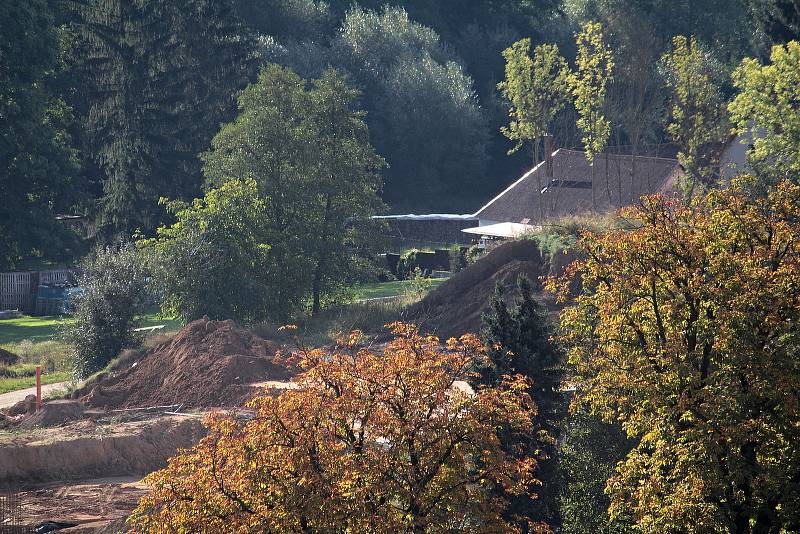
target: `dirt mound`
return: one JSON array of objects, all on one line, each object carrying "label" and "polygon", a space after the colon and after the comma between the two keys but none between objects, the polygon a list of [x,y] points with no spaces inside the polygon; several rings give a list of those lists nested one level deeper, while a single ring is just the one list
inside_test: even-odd
[{"label": "dirt mound", "polygon": [[550,262],[542,254],[535,241],[528,240],[507,242],[499,246],[475,263],[455,275],[407,310],[407,316],[418,324],[422,330],[434,332],[441,337],[457,336],[467,332],[479,332],[481,325],[481,316],[488,308],[496,283],[500,282],[505,287],[507,297],[511,298],[516,295],[516,282],[519,275],[524,274],[530,279],[542,302],[548,309],[555,309],[555,304],[551,298],[541,294],[541,284],[538,277],[550,274]]},{"label": "dirt mound", "polygon": [[28,429],[42,427],[55,426],[70,421],[81,419],[84,413],[84,407],[80,402],[69,400],[54,400],[43,404],[41,411],[25,418],[18,426],[19,429]]},{"label": "dirt mound", "polygon": [[34,413],[36,408],[36,395],[27,395],[27,396],[10,407],[5,411],[8,416],[15,416]]},{"label": "dirt mound", "polygon": [[272,361],[279,347],[275,344],[237,327],[233,321],[213,321],[203,318],[187,325],[169,341],[155,347],[124,371],[105,377],[80,393],[81,400],[92,407],[115,408],[140,407],[174,404],[183,404],[185,408],[240,405],[252,392],[248,384],[261,381],[287,379],[292,373],[288,369]]}]

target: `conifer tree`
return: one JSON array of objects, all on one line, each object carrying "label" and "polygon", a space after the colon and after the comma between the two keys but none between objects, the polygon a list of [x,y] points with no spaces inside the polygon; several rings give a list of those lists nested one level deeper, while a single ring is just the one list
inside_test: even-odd
[{"label": "conifer tree", "polygon": [[[550,339],[552,334],[545,315],[535,298],[530,280],[521,274],[517,281],[518,295],[511,306],[507,303],[503,286],[499,283],[492,298],[490,311],[483,316],[482,338],[487,347],[488,363],[481,371],[484,382],[491,385],[501,382],[505,375],[519,374],[532,381],[528,392],[537,404],[538,412],[534,419],[542,433],[537,441],[540,467],[539,478],[542,482],[542,487],[537,489],[538,499],[534,501],[524,496],[515,500],[515,510],[524,513],[534,520],[543,520],[551,524],[558,523],[557,474],[555,459],[555,439],[559,422],[563,415],[564,403],[559,389],[561,377],[560,354]],[[509,440],[506,445],[510,447],[516,445]]]},{"label": "conifer tree", "polygon": [[80,102],[86,129],[85,148],[97,169],[96,180],[103,185],[97,208],[97,232],[104,237],[140,229],[147,231],[156,227],[164,213],[156,204],[159,197],[190,199],[200,194],[202,182],[198,153],[207,148],[220,123],[232,118],[237,93],[255,73],[251,41],[225,0],[93,0],[73,6],[82,48],[78,67],[83,74],[84,96]]},{"label": "conifer tree", "polygon": [[72,120],[71,110],[53,88],[54,78],[61,69],[59,35],[48,1],[40,0],[7,0],[0,3],[0,135],[0,270],[14,269],[22,258],[43,253],[49,249],[54,252],[66,250],[66,229],[54,220],[54,215],[70,208],[76,188],[74,181],[77,173],[77,156],[67,129]]}]

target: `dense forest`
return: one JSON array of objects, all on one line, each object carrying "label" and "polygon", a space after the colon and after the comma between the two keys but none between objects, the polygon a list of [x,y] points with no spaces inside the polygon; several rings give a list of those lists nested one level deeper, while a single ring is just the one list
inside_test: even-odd
[{"label": "dense forest", "polygon": [[[304,79],[318,79],[331,67],[357,92],[352,106],[363,111],[371,145],[386,164],[380,165],[380,197],[389,212],[471,212],[530,165],[531,154],[521,150],[509,155],[515,143],[500,130],[508,121],[509,103],[498,87],[506,75],[503,51],[521,39],[553,44],[570,65],[581,59],[574,37],[586,21],[600,22],[614,65],[602,105],[608,124],[608,147],[631,146],[640,151],[681,137],[668,127],[671,79],[661,55],[670,50],[674,36],[691,36],[721,102],[729,100],[734,92],[732,74],[743,58],[768,59],[771,45],[799,37],[800,7],[791,0],[705,0],[697,2],[657,0],[507,0],[442,1],[190,0],[7,0],[0,8],[0,42],[2,143],[0,147],[0,269],[21,268],[27,261],[65,263],[93,246],[133,235],[152,236],[157,227],[173,220],[161,198],[187,201],[201,196],[211,183],[201,158],[222,126],[236,118],[238,94],[271,62],[289,68]],[[583,147],[579,108],[569,103],[556,111],[551,128],[557,147]]]}]

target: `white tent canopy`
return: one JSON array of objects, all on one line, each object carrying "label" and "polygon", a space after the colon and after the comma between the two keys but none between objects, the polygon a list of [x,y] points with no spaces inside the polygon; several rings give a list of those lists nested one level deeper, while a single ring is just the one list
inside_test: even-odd
[{"label": "white tent canopy", "polygon": [[519,223],[507,222],[493,224],[463,229],[462,232],[482,236],[504,238],[514,238],[526,233],[539,230],[540,226]]}]

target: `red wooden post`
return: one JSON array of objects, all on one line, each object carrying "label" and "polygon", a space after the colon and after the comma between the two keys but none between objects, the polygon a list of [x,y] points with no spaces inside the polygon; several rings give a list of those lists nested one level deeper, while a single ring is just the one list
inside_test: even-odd
[{"label": "red wooden post", "polygon": [[37,414],[41,409],[42,405],[41,380],[41,366],[37,364],[36,369],[36,410]]}]

